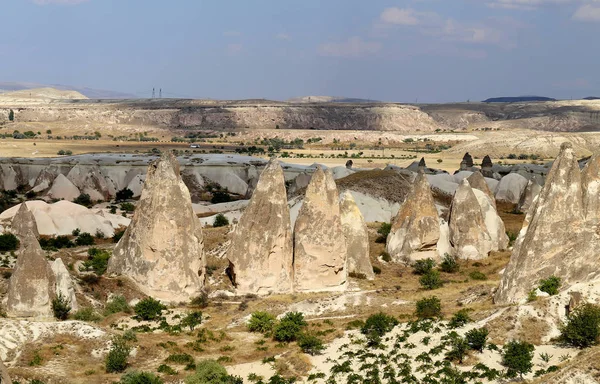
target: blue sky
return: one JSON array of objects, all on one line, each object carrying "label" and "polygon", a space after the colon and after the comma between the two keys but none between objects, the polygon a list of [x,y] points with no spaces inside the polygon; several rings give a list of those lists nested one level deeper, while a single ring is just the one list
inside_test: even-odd
[{"label": "blue sky", "polygon": [[169,97],[205,97],[219,99],[265,98],[282,100],[301,95],[333,95],[403,102],[437,102],[479,100],[494,96],[535,94],[560,98],[574,98],[600,94],[600,0],[212,0],[4,0],[0,33],[0,81],[21,81],[82,86],[126,92],[149,97],[153,85]]}]

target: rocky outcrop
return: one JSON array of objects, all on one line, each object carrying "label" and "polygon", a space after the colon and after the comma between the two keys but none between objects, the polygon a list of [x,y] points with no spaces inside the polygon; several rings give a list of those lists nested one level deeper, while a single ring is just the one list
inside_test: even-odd
[{"label": "rocky outcrop", "polygon": [[70,274],[63,262],[59,257],[52,262],[50,264],[52,270],[55,278],[55,284],[56,295],[60,295],[67,300],[70,304],[72,313],[73,312],[77,311],[79,308],[76,297],[74,284]]},{"label": "rocky outcrop", "polygon": [[95,201],[109,200],[112,194],[114,196],[114,188],[110,187],[101,169],[96,165],[80,165],[78,164],[70,170],[66,177],[83,193],[90,195],[91,199]]},{"label": "rocky outcrop", "polygon": [[481,172],[484,177],[493,178],[494,178],[493,165],[493,164],[489,155],[484,156],[484,157],[482,161],[481,168]]},{"label": "rocky outcrop", "polygon": [[399,262],[408,263],[421,257],[416,253],[432,251],[440,238],[439,217],[427,178],[423,173],[419,173],[416,178],[412,189],[393,220],[391,229],[386,242],[386,247],[387,251],[395,262]]},{"label": "rocky outcrop", "polygon": [[193,211],[189,191],[181,179],[178,161],[171,153],[165,153],[149,166],[144,188],[130,225],[117,245],[108,264],[108,273],[112,275],[123,275],[132,279],[145,294],[167,302],[184,301],[197,294],[203,288],[205,277],[205,268],[206,264],[203,251],[203,238],[201,226]]},{"label": "rocky outcrop", "polygon": [[532,205],[534,200],[542,189],[542,186],[538,182],[536,178],[531,179],[533,180],[529,180],[526,188],[522,195],[518,205],[518,211],[526,213]]},{"label": "rocky outcrop", "polygon": [[491,250],[494,251],[505,250],[509,244],[509,239],[507,235],[504,223],[498,214],[490,198],[487,194],[476,188],[472,188],[473,191],[479,203],[484,220],[485,225],[491,239]]},{"label": "rocky outcrop", "polygon": [[596,154],[591,157],[582,171],[581,181],[582,185],[583,201],[582,200],[583,209],[586,219],[595,223],[600,221],[600,154]]},{"label": "rocky outcrop", "polygon": [[449,236],[453,251],[457,257],[462,259],[477,260],[486,258],[492,247],[492,240],[487,228],[479,202],[473,190],[465,178],[461,183],[456,191],[450,208],[449,227]]},{"label": "rocky outcrop", "polygon": [[[562,278],[564,288],[576,282],[586,281],[598,275],[599,254],[598,249],[599,238],[596,229],[584,221],[584,207],[581,184],[581,174],[571,143],[564,143],[561,147],[561,151],[554,163],[543,188],[528,211],[522,228],[517,239],[509,262],[503,274],[500,286],[495,295],[495,301],[502,304],[524,302],[529,291],[535,288],[540,280],[552,275]],[[588,183],[591,178],[592,169],[588,169]]]},{"label": "rocky outcrop", "polygon": [[80,195],[80,191],[65,175],[59,174],[54,180],[51,188],[47,193],[48,196],[55,199],[63,199],[68,201],[72,201]]},{"label": "rocky outcrop", "polygon": [[494,195],[490,189],[482,173],[478,171],[474,171],[467,179],[470,186],[483,192],[488,196],[491,204],[492,204],[495,210],[496,207],[496,200]]},{"label": "rocky outcrop", "polygon": [[235,230],[227,256],[235,279],[234,283],[238,293],[247,294],[286,293],[292,291],[293,240],[283,172],[277,160],[272,160],[263,171],[250,202],[246,208]]},{"label": "rocky outcrop", "polygon": [[6,312],[9,317],[19,317],[52,318],[52,301],[55,296],[55,278],[43,251],[34,235],[30,232],[22,239],[21,244],[20,252],[15,265],[12,276],[10,277],[7,295]]},{"label": "rocky outcrop", "polygon": [[340,202],[340,211],[342,227],[345,236],[347,248],[347,260],[348,272],[363,275],[369,280],[373,280],[375,276],[373,270],[370,260],[370,256],[368,229],[362,215],[351,194],[348,190],[341,195]]},{"label": "rocky outcrop", "polygon": [[10,384],[13,382],[12,381],[8,372],[2,360],[0,360],[0,384]]},{"label": "rocky outcrop", "polygon": [[518,204],[524,191],[528,183],[528,179],[521,175],[517,173],[511,173],[501,178],[499,183],[496,189],[495,194],[496,200],[498,201],[515,204]]},{"label": "rocky outcrop", "polygon": [[338,193],[336,184],[330,171],[325,171],[319,166],[313,174],[310,182],[306,190],[305,198],[295,223],[294,232],[294,286],[296,291],[328,291],[345,289],[347,278],[347,250],[345,238],[341,223]]},{"label": "rocky outcrop", "polygon": [[27,234],[32,233],[36,238],[39,237],[39,234],[35,218],[32,212],[28,208],[26,203],[21,203],[16,213],[13,217],[11,223],[11,232],[21,239],[25,238]]}]

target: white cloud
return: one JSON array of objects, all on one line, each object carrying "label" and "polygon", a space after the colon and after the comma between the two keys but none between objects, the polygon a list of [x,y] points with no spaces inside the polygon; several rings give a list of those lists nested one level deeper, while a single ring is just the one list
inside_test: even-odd
[{"label": "white cloud", "polygon": [[286,40],[286,41],[291,39],[291,38],[288,34],[282,33],[280,33],[276,35],[275,38],[279,40]]},{"label": "white cloud", "polygon": [[577,21],[596,22],[600,22],[600,2],[596,2],[582,5],[576,10],[572,18]]},{"label": "white cloud", "polygon": [[515,9],[520,10],[534,10],[542,6],[555,5],[571,4],[579,2],[583,0],[492,0],[487,3],[487,5],[493,8]]},{"label": "white cloud", "polygon": [[38,5],[48,5],[52,4],[61,5],[77,5],[88,1],[90,0],[33,0],[34,3]]},{"label": "white cloud", "polygon": [[418,25],[420,22],[419,17],[420,15],[412,9],[403,9],[395,7],[391,7],[384,10],[380,16],[381,21],[385,23],[400,25]]},{"label": "white cloud", "polygon": [[375,54],[381,50],[382,44],[378,42],[371,42],[365,41],[359,37],[352,37],[347,40],[342,42],[335,42],[325,43],[319,46],[319,53],[324,56],[337,57],[358,57]]}]

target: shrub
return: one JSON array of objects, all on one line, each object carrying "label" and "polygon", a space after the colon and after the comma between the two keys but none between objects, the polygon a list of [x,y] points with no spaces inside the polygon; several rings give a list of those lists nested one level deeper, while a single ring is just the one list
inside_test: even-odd
[{"label": "shrub", "polygon": [[4,252],[13,251],[17,249],[18,249],[20,243],[18,239],[14,234],[10,233],[5,233],[1,235],[0,236],[0,252]]},{"label": "shrub", "polygon": [[135,205],[131,203],[127,202],[120,204],[120,209],[125,212],[133,212],[135,209]]},{"label": "shrub", "polygon": [[117,232],[116,230],[112,238],[113,243],[118,243],[124,234],[125,232],[125,230],[118,230]]},{"label": "shrub", "polygon": [[506,377],[511,378],[515,378],[518,374],[522,379],[523,374],[530,372],[533,366],[532,359],[533,361],[535,346],[524,341],[515,341],[513,340],[504,345],[502,356],[502,365],[507,368]]},{"label": "shrub", "polygon": [[413,273],[419,275],[425,275],[431,271],[432,271],[435,266],[435,262],[433,259],[429,258],[428,259],[418,260],[413,264]]},{"label": "shrub", "polygon": [[79,234],[75,240],[75,244],[79,246],[85,246],[94,245],[94,238],[90,233],[84,232]]},{"label": "shrub", "polygon": [[153,374],[148,372],[143,372],[133,371],[125,374],[120,380],[119,384],[163,384],[163,380],[157,376]]},{"label": "shrub", "polygon": [[527,299],[527,302],[533,302],[537,300],[537,294],[536,289],[532,289],[534,290],[529,291]]},{"label": "shrub", "polygon": [[79,228],[77,228],[72,231],[72,235],[76,237],[80,235],[81,231]]},{"label": "shrub", "polygon": [[380,227],[377,232],[379,236],[376,240],[376,242],[381,243],[385,243],[389,234],[391,230],[391,223],[382,223]]},{"label": "shrub", "polygon": [[59,292],[57,296],[52,300],[52,309],[55,317],[59,320],[63,321],[67,319],[71,310],[71,305],[70,300],[65,297]]},{"label": "shrub", "polygon": [[374,274],[378,275],[382,273],[381,268],[380,268],[377,266],[372,266]]},{"label": "shrub", "polygon": [[267,312],[258,311],[253,313],[247,325],[249,332],[258,332],[264,334],[269,334],[273,329],[275,325],[276,321],[275,316]]},{"label": "shrub", "polygon": [[301,348],[303,352],[308,354],[312,356],[320,354],[324,348],[323,343],[317,336],[310,334],[305,333],[301,333],[298,337],[298,346]]},{"label": "shrub", "polygon": [[72,317],[75,320],[90,322],[95,322],[100,321],[102,317],[97,313],[95,311],[92,307],[84,307],[75,312]]},{"label": "shrub", "polygon": [[81,193],[78,197],[73,200],[74,203],[88,207],[92,206],[92,202],[91,198],[89,194]]},{"label": "shrub", "polygon": [[137,319],[149,321],[156,320],[160,318],[163,310],[167,309],[167,307],[157,300],[151,297],[145,299],[138,302],[134,307],[134,311],[136,315]]},{"label": "shrub", "polygon": [[157,369],[157,372],[166,374],[167,375],[176,375],[177,373],[176,369],[175,371],[171,366],[165,364],[161,364]]},{"label": "shrub", "polygon": [[378,343],[381,337],[394,328],[398,324],[398,320],[381,312],[380,313],[372,315],[367,319],[361,329],[361,333],[365,335],[371,344]]},{"label": "shrub", "polygon": [[116,196],[115,197],[116,201],[123,201],[128,200],[132,198],[134,194],[133,191],[126,187],[116,192]]},{"label": "shrub", "polygon": [[111,300],[106,303],[104,312],[105,316],[112,314],[121,312],[130,313],[131,309],[124,296],[120,295],[114,295]]},{"label": "shrub", "polygon": [[441,279],[439,271],[435,270],[431,270],[426,274],[422,276],[419,280],[420,285],[427,290],[432,290],[440,288],[443,286],[443,282]]},{"label": "shrub", "polygon": [[198,306],[201,308],[205,308],[208,307],[209,303],[209,298],[207,293],[205,292],[201,292],[200,296],[194,297],[191,301],[191,305]]},{"label": "shrub", "polygon": [[453,361],[457,360],[461,364],[463,360],[466,355],[469,348],[467,341],[463,338],[456,334],[454,334],[451,338],[449,343],[450,349],[446,354],[446,359]]},{"label": "shrub", "polygon": [[41,237],[39,241],[40,245],[43,249],[51,249],[70,248],[76,245],[66,236],[58,236],[49,238]]},{"label": "shrub", "polygon": [[387,262],[391,262],[392,260],[391,256],[388,252],[384,251],[382,251],[380,255],[383,261]]},{"label": "shrub", "polygon": [[300,334],[302,330],[307,324],[304,318],[302,313],[298,312],[289,312],[283,317],[279,323],[275,326],[274,331],[274,340],[282,342],[288,342],[296,340]]},{"label": "shrub", "polygon": [[470,273],[469,276],[472,280],[487,280],[487,276],[483,273],[479,271],[474,271]]},{"label": "shrub", "polygon": [[421,299],[422,300],[417,301],[415,315],[420,319],[432,319],[441,317],[441,302],[439,298],[435,296],[430,297]]},{"label": "shrub", "polygon": [[201,324],[202,320],[202,312],[198,311],[192,311],[194,312],[189,312],[181,321],[181,326],[185,327],[189,327],[190,331],[193,331],[195,327]]},{"label": "shrub", "polygon": [[468,314],[468,310],[464,309],[462,309],[455,313],[448,324],[450,328],[458,328],[462,327],[471,321],[471,319]]},{"label": "shrub", "polygon": [[88,251],[88,259],[83,264],[83,270],[88,271],[94,271],[95,274],[99,276],[103,275],[107,269],[108,260],[110,259],[111,255],[108,250],[95,248],[90,248]]},{"label": "shrub", "polygon": [[540,291],[545,292],[552,296],[558,294],[561,283],[561,279],[558,277],[554,276],[550,276],[549,278],[541,280],[538,287]]},{"label": "shrub", "polygon": [[213,360],[202,360],[196,366],[196,372],[185,379],[185,384],[221,384],[232,383],[231,379],[226,370],[221,364]]},{"label": "shrub", "polygon": [[214,204],[222,203],[231,201],[232,200],[230,195],[226,192],[220,191],[214,191],[212,194],[211,203]]},{"label": "shrub", "polygon": [[561,327],[561,340],[566,343],[575,347],[582,348],[586,348],[596,344],[600,335],[599,329],[600,323],[600,306],[589,304],[585,304],[572,311],[567,317],[567,321],[565,325]]},{"label": "shrub", "polygon": [[178,364],[183,365],[191,364],[195,363],[194,358],[190,355],[186,353],[183,353],[179,354],[172,354],[168,356],[165,360],[165,362]]},{"label": "shrub", "polygon": [[105,235],[103,231],[99,229],[97,229],[94,236],[98,239],[105,239],[106,236]]},{"label": "shrub", "polygon": [[477,351],[482,352],[485,347],[487,341],[487,337],[489,332],[486,328],[482,327],[483,328],[473,329],[467,332],[465,335],[466,340],[470,348]]},{"label": "shrub", "polygon": [[448,254],[445,254],[443,260],[440,265],[440,270],[447,273],[455,273],[459,271],[460,267],[455,257]]},{"label": "shrub", "polygon": [[107,373],[115,373],[124,371],[128,364],[127,360],[131,349],[123,339],[118,337],[113,338],[113,339],[111,348],[105,360],[105,369]]},{"label": "shrub", "polygon": [[220,213],[215,218],[213,222],[213,227],[221,227],[229,225],[229,220],[224,215]]}]

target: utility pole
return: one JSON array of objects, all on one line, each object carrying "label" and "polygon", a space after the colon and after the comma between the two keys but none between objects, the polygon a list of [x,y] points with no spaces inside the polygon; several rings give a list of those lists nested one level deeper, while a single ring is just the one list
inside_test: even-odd
[{"label": "utility pole", "polygon": [[156,98],[155,97],[155,88],[153,88],[152,93],[152,99]]},{"label": "utility pole", "polygon": [[159,91],[159,99],[163,98],[162,97],[162,88],[160,88]]}]

